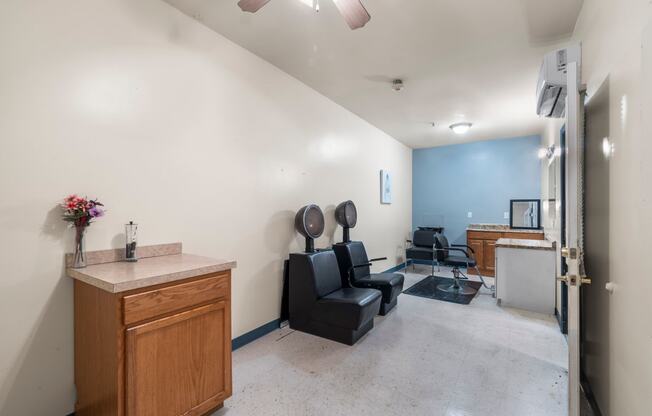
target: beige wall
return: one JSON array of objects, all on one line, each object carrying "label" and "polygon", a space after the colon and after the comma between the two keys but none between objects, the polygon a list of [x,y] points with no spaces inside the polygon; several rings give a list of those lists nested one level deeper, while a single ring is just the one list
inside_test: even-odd
[{"label": "beige wall", "polygon": [[[364,240],[371,256],[389,256],[389,260],[376,266],[377,271],[400,263],[401,247],[411,227],[411,150],[291,77],[158,0],[126,0],[42,1],[4,0],[0,5],[0,218],[3,230],[0,239],[0,334],[0,415],[63,415],[74,410],[72,284],[63,274],[63,252],[71,250],[72,233],[59,218],[58,199],[73,191],[103,200],[109,213],[88,231],[88,249],[122,247],[123,224],[132,219],[140,224],[140,244],[182,241],[187,252],[238,260],[233,283],[233,324],[235,337],[279,317],[282,261],[290,251],[300,250],[303,242],[293,231],[293,213],[305,203],[319,203],[327,214],[327,230],[316,246],[324,247],[340,237],[332,218],[335,203],[351,198],[356,202],[360,216],[353,238]],[[389,169],[394,175],[393,205],[379,204],[379,169]]]},{"label": "beige wall", "polygon": [[[608,274],[617,285],[615,293],[610,296],[609,317],[605,325],[609,325],[608,366],[609,388],[608,409],[601,409],[605,415],[643,416],[649,414],[649,397],[652,392],[652,326],[651,322],[652,310],[649,299],[652,288],[648,262],[649,236],[652,232],[652,187],[650,181],[652,170],[649,160],[652,149],[650,134],[652,130],[652,7],[648,0],[585,0],[573,38],[583,44],[582,76],[590,98],[607,79],[610,86],[610,139],[614,146],[610,161],[609,233],[611,242]],[[550,126],[549,130],[555,132],[555,126]]]}]

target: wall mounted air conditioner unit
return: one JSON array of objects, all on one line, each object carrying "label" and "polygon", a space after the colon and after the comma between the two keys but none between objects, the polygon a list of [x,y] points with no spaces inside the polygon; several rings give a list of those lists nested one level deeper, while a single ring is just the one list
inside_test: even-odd
[{"label": "wall mounted air conditioner unit", "polygon": [[[567,82],[567,64],[570,62],[577,62],[580,67],[581,50],[579,44],[551,52],[545,55],[540,71],[537,86],[537,114],[541,116],[548,117],[560,118],[564,116],[565,109]],[[578,70],[578,77],[582,71]]]}]

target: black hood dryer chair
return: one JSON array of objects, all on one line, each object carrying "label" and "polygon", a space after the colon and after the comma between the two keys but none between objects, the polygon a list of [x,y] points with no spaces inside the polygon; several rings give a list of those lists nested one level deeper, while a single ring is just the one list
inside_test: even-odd
[{"label": "black hood dryer chair", "polygon": [[343,228],[343,241],[333,245],[333,249],[336,254],[343,286],[354,288],[370,288],[380,290],[382,294],[382,301],[379,314],[384,316],[397,305],[397,299],[403,288],[404,276],[396,273],[371,273],[370,266],[374,261],[386,260],[386,257],[373,259],[368,259],[364,244],[358,241],[350,241],[350,229],[357,224],[357,211],[353,201],[346,201],[338,205],[335,211],[335,219]]},{"label": "black hood dryer chair", "polygon": [[335,253],[331,250],[314,250],[314,239],[322,235],[324,228],[324,216],[318,205],[307,205],[298,212],[295,218],[295,229],[306,238],[306,251],[302,253],[290,253],[288,279],[289,325],[293,329],[346,344],[352,345],[373,327],[373,320],[380,308],[382,294],[379,290],[360,288],[343,288]]}]

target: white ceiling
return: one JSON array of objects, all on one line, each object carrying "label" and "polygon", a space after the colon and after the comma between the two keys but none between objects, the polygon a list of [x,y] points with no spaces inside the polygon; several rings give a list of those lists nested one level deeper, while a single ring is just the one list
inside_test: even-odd
[{"label": "white ceiling", "polygon": [[[255,14],[241,13],[236,0],[164,0],[175,7],[278,67],[409,146],[419,148],[469,141],[511,137],[541,133],[543,122],[535,115],[535,87],[542,56],[572,33],[583,0],[362,0],[373,19],[362,29],[350,31],[331,0],[321,0],[321,11],[317,13],[307,5],[311,0],[272,0]],[[463,136],[454,135],[447,126],[460,120],[474,123],[470,132]],[[392,78],[403,78],[406,88],[398,94],[390,88]]]}]

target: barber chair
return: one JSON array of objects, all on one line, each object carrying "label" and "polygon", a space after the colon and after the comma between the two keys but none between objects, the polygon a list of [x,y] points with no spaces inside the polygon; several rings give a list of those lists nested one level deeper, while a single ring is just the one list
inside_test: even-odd
[{"label": "barber chair", "polygon": [[467,276],[460,270],[460,267],[473,268],[481,280],[484,286],[494,292],[496,288],[487,286],[477,266],[474,256],[474,251],[470,246],[456,244],[450,245],[446,237],[442,234],[435,235],[435,243],[432,250],[436,253],[436,261],[438,265],[443,265],[452,267],[452,271],[454,278],[452,284],[439,284],[436,289],[446,292],[465,295],[472,295],[477,293],[477,289],[468,286],[461,279],[468,280]]},{"label": "barber chair", "polygon": [[365,288],[347,288],[343,287],[335,253],[331,250],[315,251],[313,241],[323,233],[324,223],[323,212],[315,205],[309,205],[301,209],[295,219],[296,228],[306,239],[306,252],[290,254],[289,265],[289,322],[290,328],[346,344],[351,346],[372,328],[374,316],[378,313],[383,296],[379,290]]},{"label": "barber chair", "polygon": [[369,260],[363,243],[358,241],[350,241],[350,229],[357,224],[357,211],[353,201],[346,201],[338,205],[335,211],[336,220],[343,228],[343,241],[332,246],[337,258],[343,287],[380,289],[382,295],[382,302],[378,313],[383,316],[396,306],[398,297],[402,291],[404,282],[404,276],[396,273],[371,273],[370,266],[373,262],[387,259],[386,257]]}]

